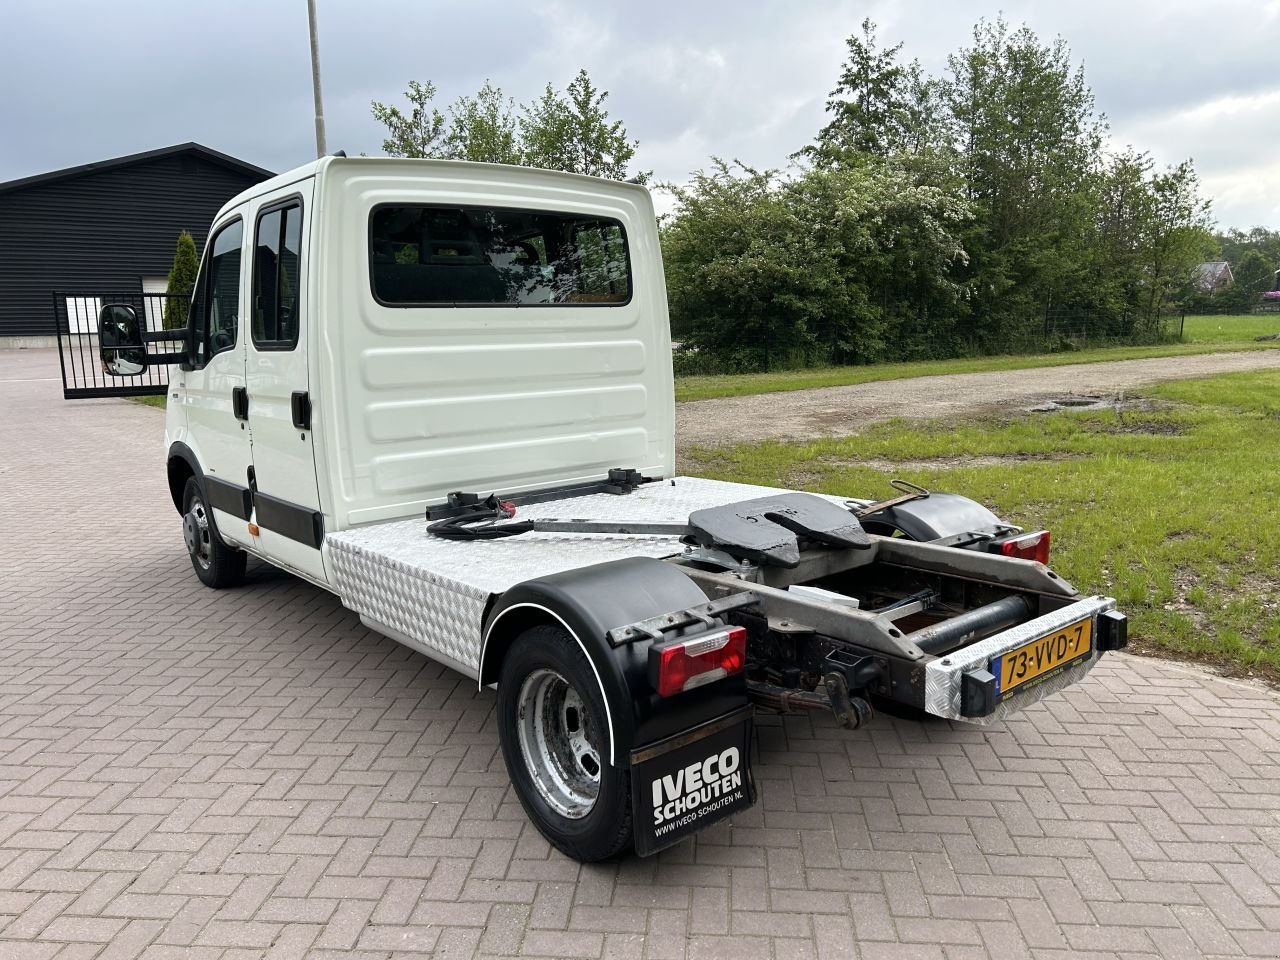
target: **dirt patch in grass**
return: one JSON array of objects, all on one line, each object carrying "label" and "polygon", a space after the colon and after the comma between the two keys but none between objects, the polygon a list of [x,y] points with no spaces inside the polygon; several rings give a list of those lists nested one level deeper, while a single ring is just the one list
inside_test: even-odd
[{"label": "dirt patch in grass", "polygon": [[1100,424],[1095,427],[1095,432],[1108,434],[1123,435],[1141,435],[1176,436],[1185,433],[1185,426],[1176,422],[1164,420],[1138,421],[1123,421],[1111,424]]},{"label": "dirt patch in grass", "polygon": [[1280,581],[1275,578],[1256,573],[1243,575],[1237,592],[1249,598],[1256,603],[1259,613],[1264,616],[1273,615],[1280,611]]},{"label": "dirt patch in grass", "polygon": [[1002,466],[1027,463],[1067,461],[1085,459],[1085,454],[1030,454],[984,455],[898,460],[891,460],[879,458],[852,459],[838,458],[821,458],[819,462],[828,467],[859,467],[872,469],[887,473],[906,471],[943,471],[967,468]]},{"label": "dirt patch in grass", "polygon": [[1189,599],[1191,592],[1201,586],[1201,579],[1195,571],[1184,568],[1180,568],[1174,571],[1172,578],[1175,593],[1173,599],[1163,605],[1165,610],[1177,613],[1187,618],[1199,633],[1211,629],[1210,617],[1201,607]]},{"label": "dirt patch in grass", "polygon": [[[1218,630],[1214,615],[1222,597],[1227,596],[1246,599],[1258,612],[1258,623],[1280,611],[1280,580],[1258,573],[1245,574],[1234,588],[1218,580],[1200,576],[1192,569],[1180,567],[1172,575],[1174,594],[1172,599],[1162,605],[1163,609],[1184,616],[1198,633],[1209,634]],[[1225,677],[1259,679],[1276,688],[1280,688],[1280,668],[1265,662],[1242,663],[1235,657],[1214,652],[1177,649],[1177,658],[1210,666]],[[1130,638],[1129,650],[1135,654],[1159,658],[1168,658],[1172,649],[1138,634]],[[1246,627],[1240,632],[1247,643],[1261,646],[1265,641],[1259,630]],[[1188,534],[1170,535],[1166,539],[1184,539]],[[1200,595],[1199,603],[1192,599],[1193,592]]]},{"label": "dirt patch in grass", "polygon": [[[1180,566],[1174,571],[1172,578],[1175,594],[1173,600],[1165,604],[1165,609],[1181,613],[1191,619],[1198,629],[1207,626],[1209,616],[1189,597],[1194,590],[1222,595],[1229,595],[1245,599],[1253,605],[1262,616],[1280,612],[1280,579],[1255,572],[1242,574],[1238,585],[1231,586],[1217,579],[1209,580],[1200,576],[1193,570]],[[1166,535],[1166,540],[1185,540],[1192,535],[1183,531]],[[1254,633],[1250,638],[1256,641],[1261,639]]]}]

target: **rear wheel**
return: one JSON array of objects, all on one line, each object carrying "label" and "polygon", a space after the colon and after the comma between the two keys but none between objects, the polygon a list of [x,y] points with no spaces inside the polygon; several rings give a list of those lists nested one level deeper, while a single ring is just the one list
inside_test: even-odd
[{"label": "rear wheel", "polygon": [[243,582],[248,558],[244,552],[227,547],[218,533],[202,487],[196,477],[192,476],[186,482],[183,497],[183,535],[194,570],[204,584],[215,589],[238,586]]},{"label": "rear wheel", "polygon": [[499,735],[509,775],[528,817],[553,846],[574,859],[589,863],[614,856],[632,843],[630,772],[609,765],[609,734],[600,687],[584,654],[567,631],[558,627],[534,627],[515,639],[503,663],[498,686]]}]

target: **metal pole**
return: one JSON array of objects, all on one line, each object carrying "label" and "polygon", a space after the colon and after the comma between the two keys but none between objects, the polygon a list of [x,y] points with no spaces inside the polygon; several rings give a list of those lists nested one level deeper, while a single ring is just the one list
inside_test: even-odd
[{"label": "metal pole", "polygon": [[324,157],[327,152],[321,88],[316,18],[316,0],[307,0],[313,87],[313,94],[315,110],[315,128],[317,157]]}]

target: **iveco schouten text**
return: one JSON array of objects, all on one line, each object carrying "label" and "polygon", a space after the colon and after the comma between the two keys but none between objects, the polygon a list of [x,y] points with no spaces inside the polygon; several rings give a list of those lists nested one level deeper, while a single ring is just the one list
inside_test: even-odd
[{"label": "iveco schouten text", "polygon": [[439,161],[328,157],[255,186],[230,202],[213,221],[184,331],[148,330],[146,314],[120,302],[105,305],[98,320],[102,368],[124,386],[151,367],[168,366],[166,438],[169,487],[196,575],[213,589],[237,586],[252,554],[333,592],[369,626],[497,691],[498,730],[509,775],[530,818],[557,849],[588,862],[631,848],[645,856],[754,803],[751,747],[754,711],[830,711],[844,727],[863,725],[885,701],[951,720],[987,723],[1084,677],[1104,652],[1126,645],[1126,620],[1109,597],[1081,595],[1048,568],[1049,533],[1024,533],[967,498],[904,486],[877,502],[676,476],[670,335],[655,212],[643,186],[530,169]]}]

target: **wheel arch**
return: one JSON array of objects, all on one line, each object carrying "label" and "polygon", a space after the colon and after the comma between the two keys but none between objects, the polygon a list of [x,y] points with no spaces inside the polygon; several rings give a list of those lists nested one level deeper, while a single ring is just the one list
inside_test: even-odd
[{"label": "wheel arch", "polygon": [[563,628],[581,649],[591,668],[601,695],[609,737],[609,763],[616,766],[617,736],[609,689],[604,683],[598,662],[575,629],[553,610],[539,603],[528,601],[520,601],[505,607],[494,615],[483,639],[479,679],[480,687],[497,681],[502,661],[518,637],[533,627],[546,626]]},{"label": "wheel arch", "polygon": [[167,462],[167,476],[169,489],[175,509],[181,514],[182,510],[182,498],[187,479],[194,476],[199,480],[203,481],[203,472],[193,451],[184,442],[178,441],[170,445]]}]

